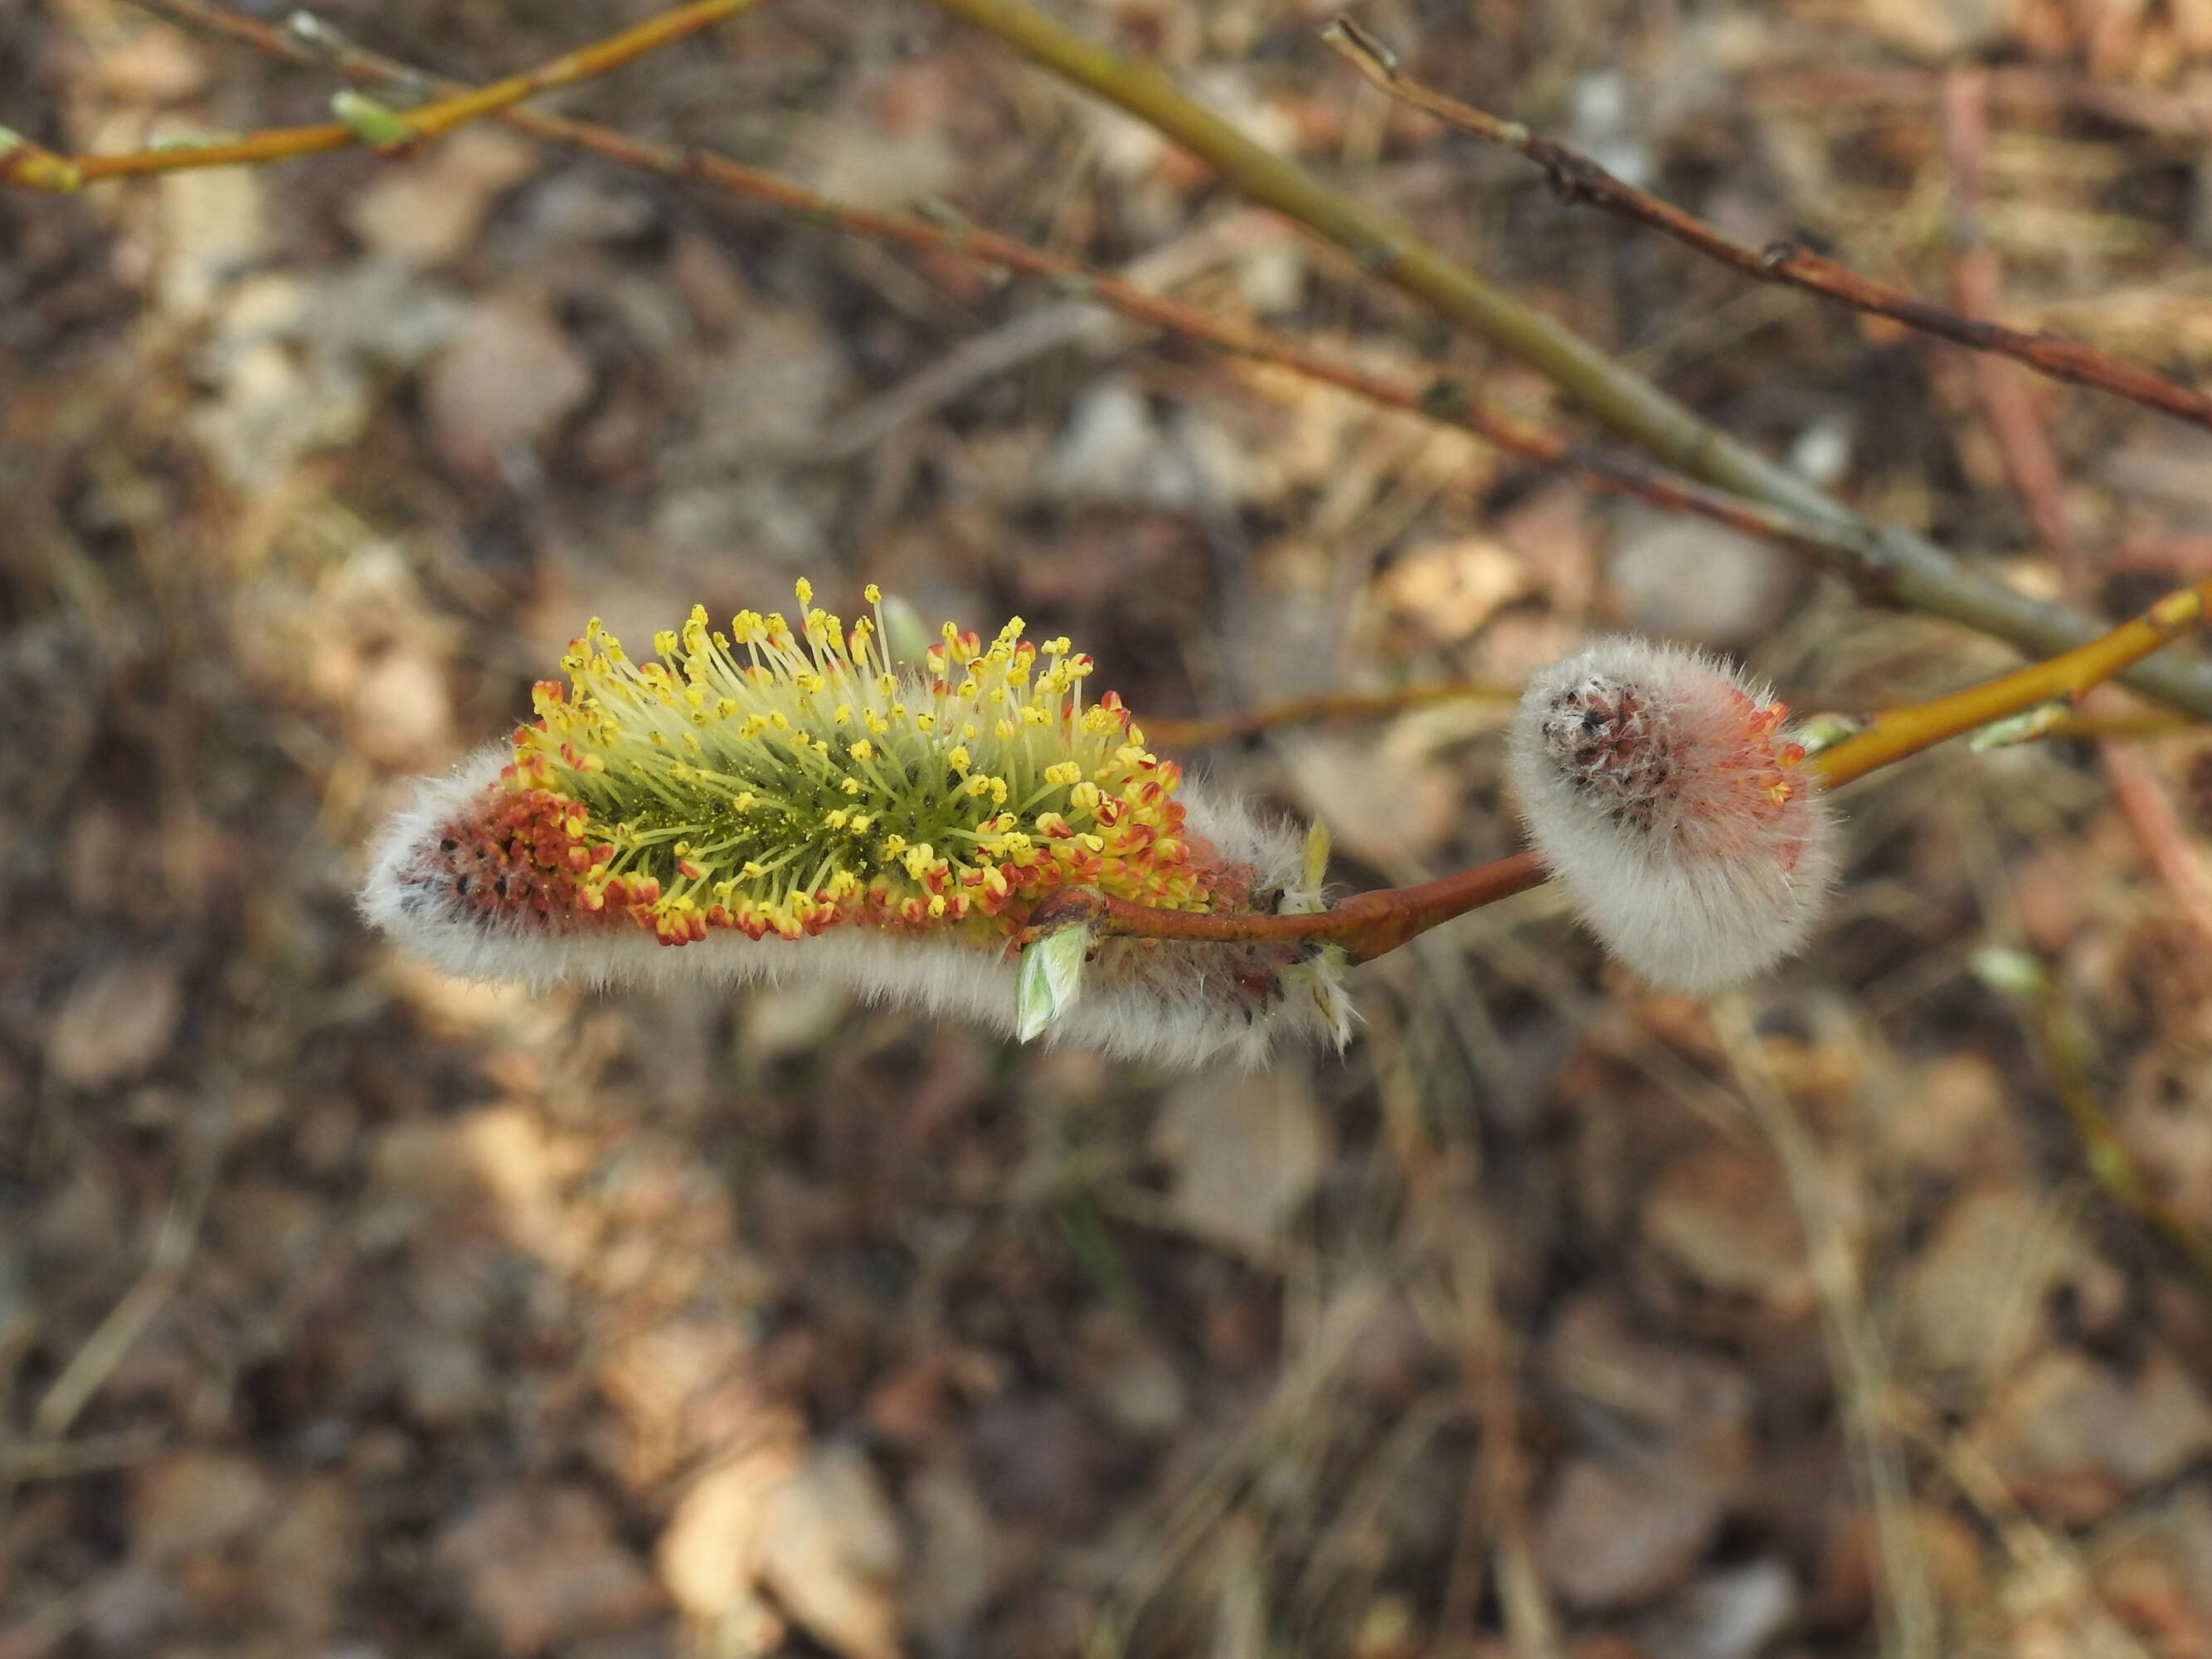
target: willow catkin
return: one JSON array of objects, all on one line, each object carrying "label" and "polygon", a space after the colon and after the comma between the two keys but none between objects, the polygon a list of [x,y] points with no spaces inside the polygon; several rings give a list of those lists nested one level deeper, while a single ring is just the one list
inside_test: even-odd
[{"label": "willow catkin", "polygon": [[[365,916],[398,941],[453,974],[532,984],[823,981],[1012,1032],[1017,1020],[1017,937],[1039,898],[1073,884],[1158,908],[1262,914],[1317,908],[1300,834],[1229,799],[1184,789],[1179,767],[1149,752],[1128,711],[1112,693],[1083,705],[1091,662],[1063,639],[1031,645],[1016,618],[989,644],[949,624],[916,670],[895,669],[883,648],[880,618],[843,625],[799,582],[800,622],[745,611],[720,632],[696,607],[684,626],[656,637],[656,659],[635,663],[595,619],[562,660],[570,683],[539,682],[532,720],[446,778],[424,780],[378,838],[360,902]],[[1104,939],[1084,970],[1084,995],[1049,1027],[1048,1038],[1182,1065],[1224,1057],[1256,1064],[1285,1036],[1344,1042],[1351,1018],[1335,954],[1291,945]]]},{"label": "willow catkin", "polygon": [[1802,947],[1837,874],[1836,825],[1799,745],[1783,732],[1785,708],[1709,654],[1631,637],[1605,638],[1539,673],[1525,689],[1510,731],[1508,772],[1533,842],[1583,920],[1619,959],[1658,986],[1702,994],[1739,985]]}]

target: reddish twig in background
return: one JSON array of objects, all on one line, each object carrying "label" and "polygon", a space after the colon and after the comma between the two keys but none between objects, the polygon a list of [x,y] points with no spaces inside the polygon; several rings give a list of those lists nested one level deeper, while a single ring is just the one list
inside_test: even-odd
[{"label": "reddish twig in background", "polygon": [[[2011,484],[2042,544],[2058,569],[2063,591],[2077,602],[2084,601],[2094,583],[2067,520],[2061,466],[2016,368],[1987,356],[1972,359],[1977,398]],[[2097,741],[2098,756],[2118,803],[2146,859],[2184,916],[2204,939],[2212,943],[2212,876],[2191,840],[2172,799],[2140,751],[2106,736]],[[1987,128],[1986,81],[1978,69],[1966,68],[1948,75],[1942,89],[1943,133],[1951,180],[1955,285],[1960,307],[1972,315],[1995,309],[1999,287],[1998,263],[1980,231],[1981,185]]]},{"label": "reddish twig in background", "polygon": [[2052,379],[2095,387],[2212,429],[2212,397],[2137,365],[2112,358],[2082,342],[2049,333],[2031,333],[1936,305],[1784,240],[1759,249],[1735,241],[1705,222],[1616,177],[1588,156],[1564,144],[1431,89],[1402,74],[1392,52],[1348,17],[1339,15],[1324,32],[1324,39],[1366,79],[1393,96],[1452,125],[1513,151],[1544,168],[1556,193],[1566,203],[1584,203],[1655,229],[1753,279],[1795,287],[1976,350],[2009,358]]},{"label": "reddish twig in background", "polygon": [[69,191],[100,179],[214,167],[267,162],[367,143],[381,150],[397,151],[474,119],[499,112],[544,91],[592,79],[747,9],[759,0],[694,0],[591,46],[563,54],[537,68],[480,88],[459,89],[441,101],[404,112],[374,108],[349,121],[259,132],[234,142],[155,149],[107,155],[60,156],[16,138],[12,148],[0,140],[0,181],[46,191]]}]

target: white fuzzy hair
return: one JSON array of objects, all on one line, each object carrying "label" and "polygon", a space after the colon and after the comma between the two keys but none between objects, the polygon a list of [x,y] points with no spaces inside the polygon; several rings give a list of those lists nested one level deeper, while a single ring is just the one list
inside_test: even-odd
[{"label": "white fuzzy hair", "polygon": [[[1709,654],[1627,636],[1604,639],[1538,673],[1526,687],[1510,733],[1507,772],[1533,842],[1580,916],[1617,957],[1656,985],[1702,995],[1739,985],[1802,948],[1821,910],[1838,870],[1834,814],[1809,778],[1777,823],[1729,823],[1734,840],[1717,852],[1709,828],[1677,816],[1681,791],[1725,781],[1711,768],[1702,778],[1686,769],[1717,758],[1717,746],[1704,740],[1731,689],[1764,705],[1770,693]],[[1683,772],[1656,795],[1658,805],[1648,824],[1627,820],[1559,762],[1547,726],[1562,696],[1623,689],[1633,690]]]},{"label": "white fuzzy hair", "polygon": [[[511,915],[477,912],[456,901],[435,848],[442,827],[477,806],[512,756],[503,743],[482,750],[446,776],[418,779],[413,797],[377,836],[358,905],[367,921],[445,972],[470,980],[590,988],[828,983],[854,990],[871,1001],[906,1003],[933,1015],[971,1021],[1008,1036],[1016,1031],[1018,960],[1014,950],[896,934],[862,924],[838,925],[803,940],[717,931],[701,943],[667,948],[644,928],[605,926],[553,932]],[[1286,962],[1279,946],[1267,964],[1283,991],[1272,1006],[1255,1007],[1237,970],[1253,957],[1244,946],[1117,939],[1102,941],[1084,975],[1084,994],[1048,1028],[1042,1040],[1182,1067],[1222,1060],[1256,1066],[1286,1037],[1345,1043],[1351,1013],[1334,957],[1325,952]],[[1188,832],[1258,872],[1255,895],[1283,896],[1283,909],[1320,908],[1306,887],[1301,836],[1289,824],[1261,819],[1240,799],[1184,788]]]}]

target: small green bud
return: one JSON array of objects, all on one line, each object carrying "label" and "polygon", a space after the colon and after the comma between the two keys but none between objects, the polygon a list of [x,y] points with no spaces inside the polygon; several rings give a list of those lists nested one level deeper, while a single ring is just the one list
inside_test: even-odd
[{"label": "small green bud", "polygon": [[1022,948],[1018,988],[1017,1034],[1021,1042],[1035,1040],[1079,1000],[1082,987],[1082,973],[1090,945],[1090,929],[1084,926],[1069,927]]},{"label": "small green bud", "polygon": [[2063,725],[2070,714],[2070,704],[2063,700],[2052,700],[1990,723],[1976,731],[1969,742],[1972,751],[1984,752],[2036,740]]},{"label": "small green bud", "polygon": [[380,149],[398,149],[412,142],[418,136],[415,129],[390,107],[357,91],[348,89],[335,94],[330,102],[333,113],[368,146]]},{"label": "small green bud", "polygon": [[2013,947],[1987,945],[1975,951],[1970,961],[1971,972],[1988,988],[2009,997],[2022,998],[2038,994],[2047,984],[2044,966],[2032,953]]},{"label": "small green bud", "polygon": [[1836,713],[1823,713],[1810,717],[1798,730],[1797,738],[1808,757],[1832,747],[1865,731],[1870,723],[1865,717]]}]

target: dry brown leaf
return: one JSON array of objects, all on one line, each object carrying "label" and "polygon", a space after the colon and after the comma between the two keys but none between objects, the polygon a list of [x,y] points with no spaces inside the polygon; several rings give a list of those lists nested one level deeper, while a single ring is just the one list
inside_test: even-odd
[{"label": "dry brown leaf", "polygon": [[557,1642],[622,1629],[642,1620],[661,1605],[658,1589],[635,1558],[617,1540],[612,1516],[603,1501],[584,1487],[567,1486],[507,1488],[481,1500],[441,1533],[434,1553],[439,1564],[459,1577],[467,1605],[510,1659],[544,1652]]},{"label": "dry brown leaf", "polygon": [[56,1015],[46,1041],[46,1064],[56,1080],[68,1088],[99,1089],[144,1074],[169,1052],[185,1008],[179,969],[169,962],[148,958],[115,963],[78,981]]}]

